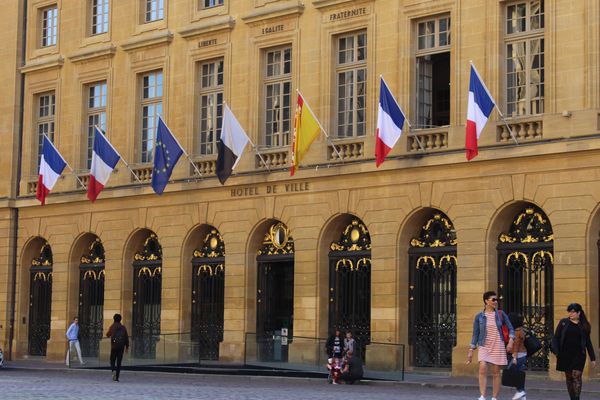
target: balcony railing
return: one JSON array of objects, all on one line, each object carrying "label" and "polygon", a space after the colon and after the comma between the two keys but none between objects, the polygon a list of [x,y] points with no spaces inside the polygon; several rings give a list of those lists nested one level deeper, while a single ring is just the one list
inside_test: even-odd
[{"label": "balcony railing", "polygon": [[[145,165],[141,166],[131,166],[131,167],[133,171],[141,182],[143,183],[147,183],[151,182],[153,166],[151,165]],[[131,180],[135,182],[135,178],[133,176]]]},{"label": "balcony railing", "polygon": [[433,151],[442,150],[448,148],[448,127],[431,129],[412,131],[407,137],[407,151],[412,152]]},{"label": "balcony railing", "polygon": [[[257,153],[255,156],[255,162],[256,168],[262,170],[271,169],[284,168],[289,166],[289,147],[285,148],[271,149],[260,149],[260,156]],[[260,157],[262,155],[262,161]]]},{"label": "balcony railing", "polygon": [[[350,140],[347,139],[343,140],[337,140],[332,144],[328,144],[328,160],[333,161],[343,161],[358,160],[363,158],[364,154],[364,138],[355,138]],[[335,145],[335,148],[332,146]]]},{"label": "balcony railing", "polygon": [[[511,119],[507,120],[508,125],[518,141],[526,141],[542,139],[543,135],[543,122],[541,116],[536,116],[527,118]],[[497,135],[497,142],[503,143],[512,141],[513,139],[505,123],[501,121],[497,123],[496,133]]]}]

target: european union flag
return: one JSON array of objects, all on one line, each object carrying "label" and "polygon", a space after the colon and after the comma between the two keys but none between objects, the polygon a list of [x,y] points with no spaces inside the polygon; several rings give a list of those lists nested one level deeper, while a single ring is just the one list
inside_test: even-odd
[{"label": "european union flag", "polygon": [[152,187],[156,194],[162,194],[170,178],[173,168],[183,153],[184,152],[182,148],[162,119],[163,118],[159,117],[154,158],[154,165],[152,173]]}]

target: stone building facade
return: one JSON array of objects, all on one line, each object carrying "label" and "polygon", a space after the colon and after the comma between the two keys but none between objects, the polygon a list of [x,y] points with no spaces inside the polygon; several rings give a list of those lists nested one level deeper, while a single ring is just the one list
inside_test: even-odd
[{"label": "stone building facade", "polygon": [[[19,0],[5,3],[0,18],[0,92],[0,295],[0,346],[17,358],[42,354],[51,359],[62,359],[66,348],[64,333],[74,315],[87,320],[89,333],[106,330],[114,313],[121,312],[131,331],[143,335],[194,332],[196,340],[213,340],[211,358],[241,362],[250,334],[266,337],[285,327],[293,337],[324,338],[334,325],[352,328],[360,338],[370,363],[385,362],[394,354],[368,350],[372,343],[406,344],[406,368],[445,368],[455,374],[473,374],[464,363],[474,316],[482,307],[482,292],[497,289],[505,309],[524,313],[528,324],[546,340],[570,302],[581,302],[591,321],[593,343],[599,343],[600,135],[600,5],[596,1],[534,0],[373,0],[359,1],[337,0],[125,0]],[[479,140],[479,157],[467,163],[463,150],[470,60],[474,63],[506,118],[506,125],[494,111]],[[411,123],[382,166],[375,168],[374,155],[380,74],[385,79]],[[216,146],[225,101],[257,147],[248,147],[230,179],[222,187],[215,175]],[[179,161],[164,195],[154,195],[150,184],[156,123],[161,114],[203,176],[184,158]],[[95,204],[86,199],[93,126],[97,125],[130,165],[136,179],[121,161]],[[301,92],[328,134],[317,139],[293,177],[288,173],[297,89]],[[74,171],[66,170],[43,207],[35,198],[40,138],[47,133]],[[543,352],[532,369],[553,370],[553,357]],[[214,295],[203,297],[208,284]]]}]

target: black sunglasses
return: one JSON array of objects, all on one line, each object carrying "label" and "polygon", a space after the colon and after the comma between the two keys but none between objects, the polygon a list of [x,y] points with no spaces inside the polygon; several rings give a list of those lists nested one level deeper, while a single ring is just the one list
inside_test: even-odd
[{"label": "black sunglasses", "polygon": [[493,302],[497,302],[499,300],[496,298],[489,298],[491,299],[487,299]]}]

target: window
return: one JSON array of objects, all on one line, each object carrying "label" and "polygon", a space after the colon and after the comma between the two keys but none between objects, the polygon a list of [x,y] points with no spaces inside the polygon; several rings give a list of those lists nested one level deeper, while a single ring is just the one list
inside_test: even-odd
[{"label": "window", "polygon": [[87,108],[86,145],[86,165],[88,169],[91,168],[94,134],[94,127],[97,126],[104,132],[106,131],[106,111],[107,87],[106,82],[102,81],[88,86],[87,95]]},{"label": "window", "polygon": [[145,0],[145,13],[144,22],[150,22],[164,19],[164,0]]},{"label": "window", "polygon": [[221,59],[215,61],[205,62],[200,65],[200,80],[199,91],[200,113],[200,134],[199,147],[196,153],[204,155],[216,154],[217,150],[216,146],[221,132],[223,109],[223,69],[224,61]]},{"label": "window", "polygon": [[201,2],[201,8],[205,9],[214,7],[221,6],[224,4],[224,0],[200,0]]},{"label": "window", "polygon": [[161,71],[157,71],[144,74],[141,78],[142,93],[141,100],[141,143],[140,162],[145,163],[153,162],[153,152],[154,148],[156,131],[158,123],[158,118],[162,113],[163,76]]},{"label": "window", "polygon": [[91,34],[94,35],[100,34],[108,32],[109,3],[109,0],[91,0]]},{"label": "window", "polygon": [[426,129],[450,124],[450,67],[451,21],[449,16],[443,16],[419,22],[417,26],[417,50],[416,55],[417,93],[416,98],[417,102],[416,113],[417,128]]},{"label": "window", "polygon": [[58,28],[58,9],[56,5],[51,6],[42,10],[41,39],[41,46],[44,47],[55,46],[57,42]]},{"label": "window", "polygon": [[366,132],[366,85],[367,35],[365,31],[337,37],[337,64],[336,68],[337,90],[337,127],[336,134],[337,138],[364,136]]},{"label": "window", "polygon": [[264,83],[264,94],[265,114],[264,118],[265,126],[265,145],[269,147],[275,147],[286,146],[290,144],[291,112],[291,84],[292,50],[291,46],[265,51],[265,58]]},{"label": "window", "polygon": [[506,54],[506,107],[507,115],[512,116],[540,114],[544,112],[544,0],[531,0],[510,4],[506,8],[506,30],[505,34]]},{"label": "window", "polygon": [[36,117],[37,135],[38,140],[37,147],[37,163],[38,169],[41,160],[43,141],[44,134],[52,140],[54,139],[55,121],[54,122],[55,112],[55,92],[48,92],[38,96],[37,109]]}]

